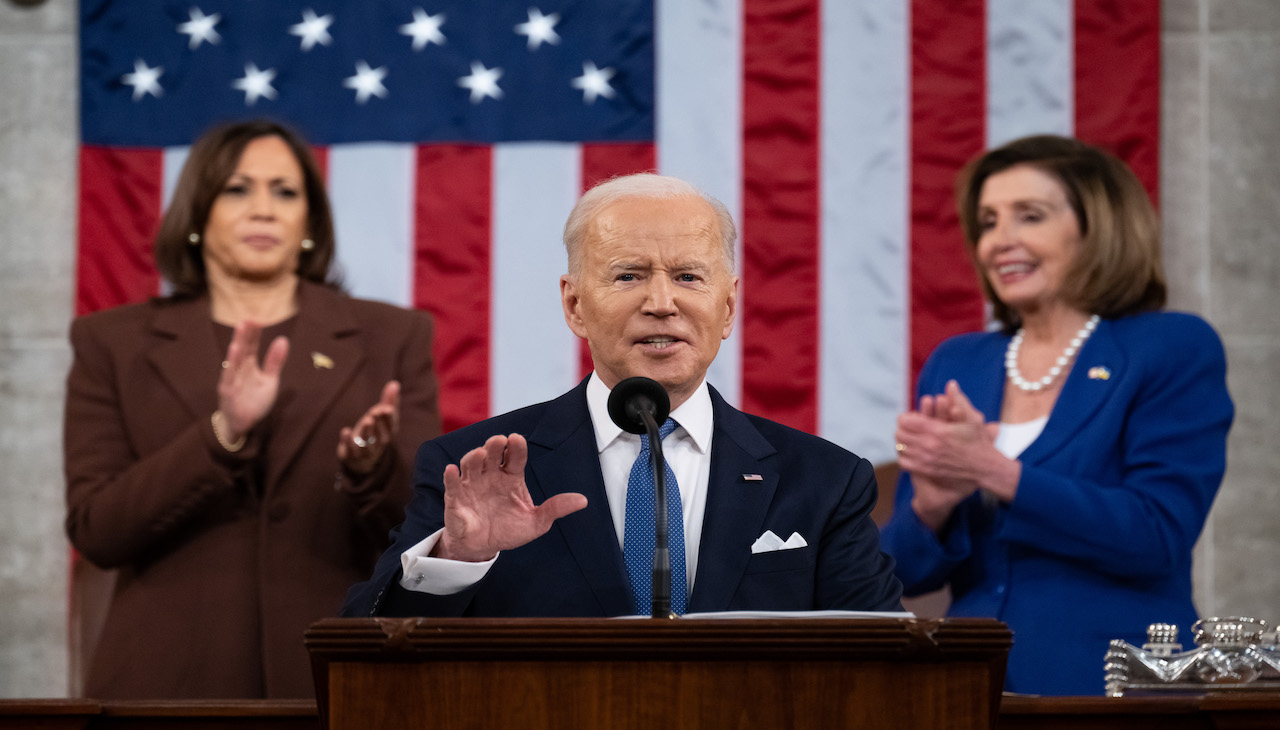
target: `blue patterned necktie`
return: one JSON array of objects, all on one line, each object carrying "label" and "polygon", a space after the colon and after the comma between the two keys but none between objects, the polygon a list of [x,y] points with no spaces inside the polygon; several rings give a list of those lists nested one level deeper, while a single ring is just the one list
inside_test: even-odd
[{"label": "blue patterned necktie", "polygon": [[[655,478],[648,434],[641,436],[642,447],[630,473],[627,490],[624,535],[624,555],[632,586],[636,614],[648,615],[652,608],[652,581],[655,544]],[[668,538],[671,569],[671,611],[677,615],[685,613],[687,588],[684,541],[684,531],[680,491],[671,467],[664,460],[668,525]],[[663,441],[678,425],[673,419],[668,418],[660,427],[659,434]]]}]

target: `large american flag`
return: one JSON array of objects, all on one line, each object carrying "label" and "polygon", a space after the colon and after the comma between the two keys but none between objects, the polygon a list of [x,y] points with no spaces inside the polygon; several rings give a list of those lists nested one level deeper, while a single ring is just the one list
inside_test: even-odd
[{"label": "large american flag", "polygon": [[915,372],[943,336],[984,326],[984,308],[963,248],[952,199],[954,175],[966,160],[987,146],[1038,131],[1071,134],[1114,150],[1131,164],[1154,196],[1158,176],[1159,0],[312,0],[81,0],[82,130],[77,310],[84,313],[146,298],[164,289],[152,265],[151,238],[189,143],[214,121],[266,115],[294,124],[315,145],[329,182],[337,224],[339,259],[352,294],[430,310],[437,323],[436,357],[446,429],[560,394],[590,368],[581,346],[563,323],[556,281],[565,268],[560,229],[577,195],[595,181],[620,173],[652,169],[691,180],[725,202],[741,225],[739,322],[708,378],[740,407],[831,439],[874,461],[891,460],[894,418],[908,403]]}]

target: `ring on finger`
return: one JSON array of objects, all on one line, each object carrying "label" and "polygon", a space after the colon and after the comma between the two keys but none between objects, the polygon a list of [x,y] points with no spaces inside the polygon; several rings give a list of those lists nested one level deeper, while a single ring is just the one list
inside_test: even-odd
[{"label": "ring on finger", "polygon": [[358,434],[356,434],[351,438],[357,447],[364,448],[374,445],[377,441],[376,436],[370,435],[367,439],[362,437]]}]

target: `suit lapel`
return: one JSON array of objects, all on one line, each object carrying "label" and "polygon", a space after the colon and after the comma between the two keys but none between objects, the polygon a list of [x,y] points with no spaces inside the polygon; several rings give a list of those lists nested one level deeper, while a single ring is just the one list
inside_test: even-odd
[{"label": "suit lapel", "polygon": [[152,343],[147,355],[158,376],[177,396],[193,417],[208,417],[217,406],[216,387],[225,353],[220,350],[211,320],[208,298],[202,297],[198,299],[159,304],[151,323]]},{"label": "suit lapel", "polygon": [[[1005,364],[1005,355],[1009,337],[993,338],[991,344],[983,349],[972,365],[967,367],[967,373],[959,378],[962,389],[973,405],[983,413],[986,422],[999,422],[1000,418],[1006,379]],[[937,393],[943,392],[944,384],[938,384]],[[918,408],[918,404],[911,404],[913,409]]]},{"label": "suit lapel", "polygon": [[1115,339],[1113,325],[1107,320],[1101,320],[1096,330],[1081,349],[1055,404],[1043,432],[1018,458],[1028,463],[1039,463],[1061,449],[1087,424],[1115,390],[1115,385],[1123,375],[1127,360]]},{"label": "suit lapel", "polygon": [[355,335],[360,327],[347,307],[343,295],[316,284],[301,282],[299,286],[299,316],[290,337],[290,350],[282,375],[280,392],[272,410],[277,416],[270,446],[272,452],[268,485],[278,483],[280,475],[287,470],[309,440],[314,437],[329,442],[336,448],[338,433],[327,434],[315,433],[325,414],[363,365],[365,355]]},{"label": "suit lapel", "polygon": [[[714,434],[712,444],[712,458],[706,506],[693,591],[688,606],[690,612],[720,611],[726,609],[745,572],[753,543],[763,531],[764,520],[779,483],[779,475],[767,458],[777,451],[758,431],[744,414],[731,407],[711,388],[714,417]],[[744,474],[759,475],[761,480],[745,481]]]},{"label": "suit lapel", "polygon": [[575,389],[548,404],[541,418],[528,435],[530,451],[527,485],[534,502],[540,504],[552,495],[565,492],[579,492],[587,497],[588,505],[585,509],[557,520],[551,529],[565,542],[606,615],[632,614],[633,608],[628,579],[601,473],[594,431],[586,401],[586,379]]}]

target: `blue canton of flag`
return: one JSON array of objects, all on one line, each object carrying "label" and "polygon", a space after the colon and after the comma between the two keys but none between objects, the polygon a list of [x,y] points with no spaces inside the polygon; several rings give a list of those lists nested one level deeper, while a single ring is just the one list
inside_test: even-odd
[{"label": "blue canton of flag", "polygon": [[82,0],[81,5],[81,70],[82,140],[87,144],[126,146],[168,146],[188,144],[217,120],[265,115],[290,120],[316,145],[367,141],[481,143],[524,141],[652,141],[654,137],[654,10],[652,0],[568,1],[437,0],[316,2],[297,3],[220,0],[144,1]]}]

